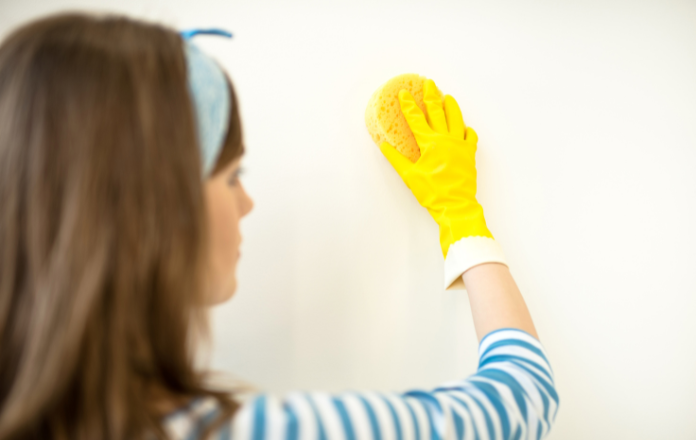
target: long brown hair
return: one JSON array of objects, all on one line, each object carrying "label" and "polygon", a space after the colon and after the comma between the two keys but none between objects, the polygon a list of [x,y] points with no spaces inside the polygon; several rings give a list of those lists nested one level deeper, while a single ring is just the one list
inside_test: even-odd
[{"label": "long brown hair", "polygon": [[[0,46],[0,439],[103,439],[142,438],[148,433],[165,436],[151,390],[159,388],[176,397],[214,396],[222,408],[217,424],[233,414],[238,405],[229,395],[206,388],[204,374],[194,369],[193,339],[207,334],[207,317],[202,290],[208,249],[203,184],[193,112],[186,81],[186,63],[180,35],[166,27],[112,15],[63,14],[35,21],[14,31]],[[243,153],[241,125],[236,97],[230,81],[233,109],[226,143],[214,170],[219,170]]]}]

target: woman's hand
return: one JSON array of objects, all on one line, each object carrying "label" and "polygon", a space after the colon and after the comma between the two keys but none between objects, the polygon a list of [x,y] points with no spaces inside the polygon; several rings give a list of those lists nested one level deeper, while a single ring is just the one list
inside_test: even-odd
[{"label": "woman's hand", "polygon": [[450,245],[464,237],[477,236],[494,238],[486,225],[482,208],[476,199],[476,179],[475,156],[478,138],[476,132],[471,128],[466,128],[457,102],[449,95],[445,96],[444,101],[439,98],[435,83],[429,79],[424,84],[424,100],[427,111],[427,119],[408,90],[401,90],[399,94],[400,106],[420,148],[421,155],[417,162],[413,163],[386,142],[379,145],[381,150],[413,193],[420,204],[426,208],[440,227],[440,241],[443,255],[446,259]]},{"label": "woman's hand", "polygon": [[487,227],[482,208],[476,198],[477,189],[475,159],[478,137],[474,130],[465,126],[458,104],[449,94],[442,99],[433,81],[426,80],[424,86],[424,98],[427,114],[427,119],[407,90],[401,90],[399,94],[400,107],[419,145],[421,155],[417,162],[413,163],[387,143],[381,143],[380,149],[394,167],[405,183],[410,188],[420,204],[426,208],[439,226],[441,251],[445,259],[444,272],[444,285],[446,290],[465,287],[461,275],[470,268],[483,263],[506,263],[502,250]]},{"label": "woman's hand", "polygon": [[421,156],[415,164],[385,142],[380,145],[381,150],[411,190],[421,205],[427,209],[440,227],[440,241],[445,261],[445,288],[462,275],[468,291],[473,318],[479,341],[491,331],[504,328],[516,328],[525,331],[534,337],[538,338],[533,322],[522,296],[508,268],[502,253],[486,225],[482,208],[476,199],[476,177],[475,158],[478,136],[472,128],[466,128],[457,102],[448,94],[444,99],[444,109],[433,80],[426,80],[424,91],[428,121],[408,91],[400,90],[399,97],[401,108],[421,150]]}]

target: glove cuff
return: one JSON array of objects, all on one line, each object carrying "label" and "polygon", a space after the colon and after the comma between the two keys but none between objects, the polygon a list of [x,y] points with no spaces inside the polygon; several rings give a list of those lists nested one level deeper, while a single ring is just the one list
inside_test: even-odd
[{"label": "glove cuff", "polygon": [[498,243],[492,238],[483,236],[467,236],[450,245],[444,264],[444,272],[445,290],[466,290],[463,280],[461,275],[467,270],[474,266],[484,263],[496,262],[507,265],[502,249]]}]

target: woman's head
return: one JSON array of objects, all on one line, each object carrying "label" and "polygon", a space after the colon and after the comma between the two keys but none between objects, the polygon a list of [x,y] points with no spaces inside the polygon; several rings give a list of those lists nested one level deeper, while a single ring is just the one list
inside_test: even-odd
[{"label": "woman's head", "polygon": [[[119,17],[96,17],[72,14],[43,19],[18,29],[0,45],[0,348],[0,437],[70,438],[129,437],[159,426],[150,398],[152,388],[183,396],[217,394],[207,390],[192,365],[191,329],[205,329],[205,306],[232,294],[235,285],[231,280],[236,260],[224,245],[239,245],[238,220],[251,209],[251,202],[238,181],[224,194],[219,182],[235,171],[244,150],[237,102],[231,84],[232,110],[227,138],[210,179],[202,176],[195,120],[187,85],[186,61],[180,36],[168,28]],[[235,409],[234,403],[218,395],[227,413]]]}]

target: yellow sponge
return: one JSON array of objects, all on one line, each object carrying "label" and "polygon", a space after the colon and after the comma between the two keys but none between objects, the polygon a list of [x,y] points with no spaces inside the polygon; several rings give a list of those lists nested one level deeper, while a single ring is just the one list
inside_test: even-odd
[{"label": "yellow sponge", "polygon": [[[427,117],[426,108],[423,99],[423,86],[426,78],[417,74],[402,74],[391,79],[374,92],[368,103],[365,115],[366,126],[374,142],[378,145],[385,141],[392,145],[402,154],[415,163],[420,157],[420,150],[404,116],[401,110],[398,96],[400,89],[406,89],[412,94],[417,104]],[[438,91],[439,96],[442,100],[442,94]]]}]

